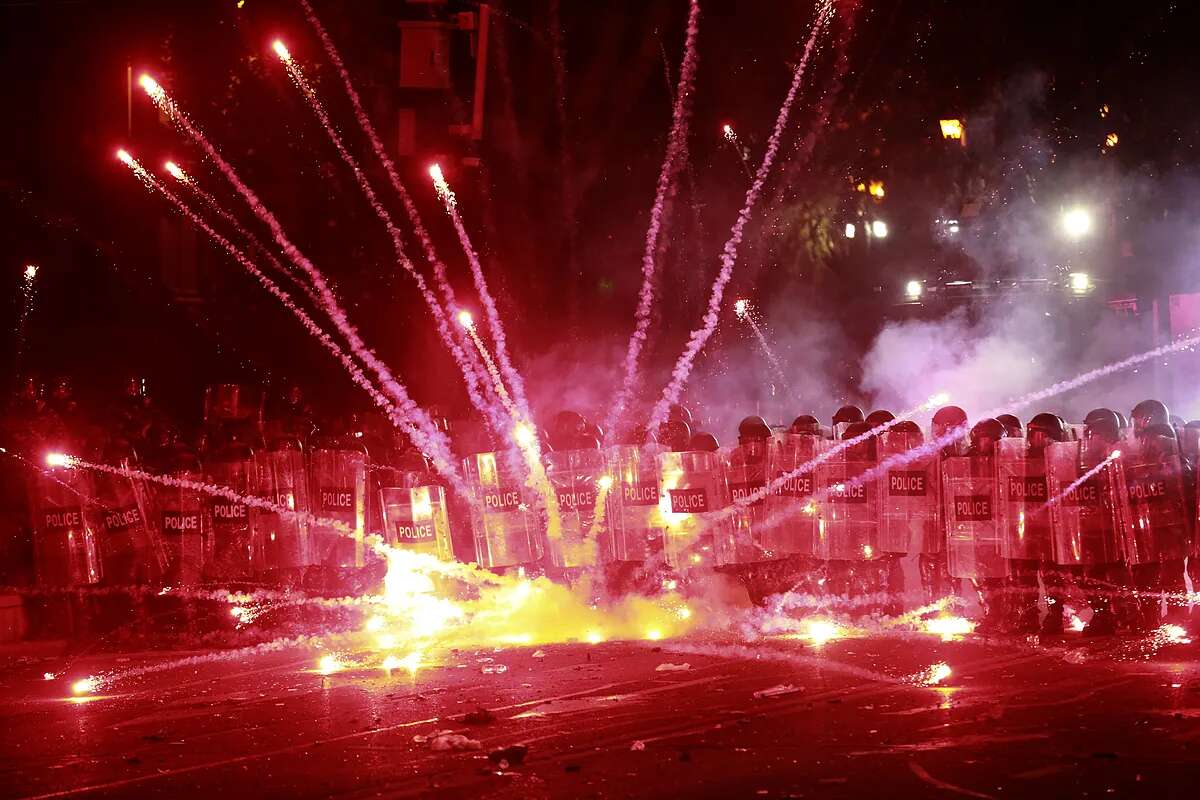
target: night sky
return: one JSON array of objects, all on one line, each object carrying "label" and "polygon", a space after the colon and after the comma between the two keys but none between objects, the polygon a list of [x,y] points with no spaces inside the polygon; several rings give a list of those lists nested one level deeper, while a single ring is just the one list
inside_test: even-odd
[{"label": "night sky", "polygon": [[[170,157],[205,175],[197,152],[163,122],[135,86],[130,129],[125,67],[153,72],[210,135],[337,285],[367,340],[406,377],[418,400],[456,405],[463,402],[419,300],[390,257],[389,240],[267,47],[280,34],[312,77],[373,178],[382,178],[319,47],[294,3],[273,0],[186,2],[76,2],[0,2],[5,125],[0,127],[0,282],[5,286],[6,358],[11,365],[24,264],[41,265],[24,367],[76,376],[86,392],[110,393],[128,372],[145,373],[167,404],[195,415],[201,385],[214,380],[299,381],[324,404],[361,403],[331,361],[227,257],[200,243],[195,301],[175,297],[159,266],[165,241],[188,251],[188,240],[160,200],[147,194],[112,157],[116,146],[128,146],[151,167]],[[912,275],[933,279],[971,270],[1038,271],[1043,265],[935,241],[928,226],[970,190],[984,205],[979,231],[1019,199],[1055,208],[1081,186],[1106,187],[1107,249],[1135,254],[1115,266],[1114,293],[1156,281],[1191,290],[1198,132],[1195,14],[1185,3],[985,3],[926,0],[866,0],[840,9],[808,75],[779,165],[743,249],[733,291],[851,309],[848,337],[866,342],[890,305],[881,299]],[[666,136],[687,8],[685,1],[588,3],[534,0],[496,5],[482,172],[448,169],[502,305],[518,359],[553,343],[585,344],[597,335],[623,341],[631,328],[645,227]],[[756,164],[814,13],[809,3],[705,1],[690,152],[667,231],[653,359],[669,359],[699,318],[718,255],[746,188],[742,167],[718,131],[732,122]],[[397,37],[393,2],[318,3],[320,12],[386,138]],[[838,238],[854,180],[885,179],[891,250],[863,255]],[[469,291],[470,275],[423,172],[430,155],[451,149],[428,141],[427,150],[399,164],[460,290]],[[936,136],[939,116],[965,116],[973,142],[969,154],[953,153]],[[800,220],[815,230],[816,253],[796,235]],[[1100,144],[1109,130],[1119,132],[1120,146],[1102,154]],[[813,129],[821,101],[830,102],[829,125]],[[813,155],[799,159],[796,144],[810,135]],[[558,105],[556,71],[561,63],[565,94]]]}]

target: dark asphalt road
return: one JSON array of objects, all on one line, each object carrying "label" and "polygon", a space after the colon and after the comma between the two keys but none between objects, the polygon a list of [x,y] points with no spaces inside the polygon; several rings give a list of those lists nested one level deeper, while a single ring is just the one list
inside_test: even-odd
[{"label": "dark asphalt road", "polygon": [[[318,654],[306,646],[189,665],[122,679],[85,703],[66,699],[70,678],[163,663],[192,653],[106,655],[75,660],[66,679],[43,680],[43,671],[64,668],[64,659],[9,658],[0,675],[0,795],[12,797],[102,796],[185,797],[659,797],[1198,797],[1200,783],[1200,643],[1155,645],[1149,640],[957,641],[911,636],[835,640],[820,647],[792,639],[745,645],[705,641],[555,645],[493,652],[447,653],[415,676],[354,668],[325,677],[314,670]],[[483,751],[439,752],[420,739],[447,728],[479,741]],[[485,754],[516,743],[529,746],[525,763],[502,769]],[[954,671],[939,687],[922,686],[918,677],[939,661]],[[468,726],[460,716],[481,706],[492,711],[494,722]],[[754,693],[788,684],[797,691],[761,698]],[[655,671],[663,663],[690,664],[687,670]],[[482,674],[493,663],[508,667],[502,674]]]}]

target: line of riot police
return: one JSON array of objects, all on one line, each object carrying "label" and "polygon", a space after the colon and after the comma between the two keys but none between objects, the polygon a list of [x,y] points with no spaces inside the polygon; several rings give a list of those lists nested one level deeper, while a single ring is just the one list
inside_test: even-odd
[{"label": "line of riot police", "polygon": [[[561,411],[539,438],[553,504],[547,503],[519,450],[460,445],[469,497],[452,496],[419,453],[398,436],[383,436],[350,417],[318,434],[302,399],[289,392],[283,412],[263,426],[261,398],[241,387],[223,384],[208,391],[201,448],[188,447],[165,426],[146,425],[136,447],[120,435],[75,453],[110,465],[137,467],[175,479],[166,485],[78,469],[30,470],[29,505],[37,580],[45,586],[259,584],[313,587],[369,584],[373,561],[364,537],[377,532],[390,544],[498,570],[542,571],[567,580],[585,569],[604,568],[612,588],[647,587],[713,570],[737,576],[756,600],[788,589],[886,614],[943,597],[965,582],[979,594],[982,630],[1052,633],[1063,630],[1065,601],[1074,593],[1091,606],[1089,634],[1157,625],[1162,594],[1183,592],[1185,560],[1195,553],[1195,461],[1200,425],[1183,425],[1155,400],[1137,405],[1129,423],[1114,411],[1095,409],[1077,426],[1050,414],[1036,414],[1025,428],[1010,414],[969,425],[965,412],[951,405],[936,412],[928,437],[915,422],[846,406],[825,426],[811,414],[774,428],[759,416],[741,421],[736,446],[722,449],[683,406],[657,430],[630,429],[604,447],[604,432],[577,412]],[[264,499],[280,512],[230,499],[230,494]]]}]

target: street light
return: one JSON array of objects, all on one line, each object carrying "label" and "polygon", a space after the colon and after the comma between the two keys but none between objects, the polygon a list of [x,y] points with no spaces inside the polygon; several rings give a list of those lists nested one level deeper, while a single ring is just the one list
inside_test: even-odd
[{"label": "street light", "polygon": [[851,239],[855,238],[857,231],[856,225],[853,223],[845,223],[844,233],[846,239]]},{"label": "street light", "polygon": [[1075,294],[1086,294],[1092,287],[1090,277],[1087,273],[1079,272],[1075,272],[1068,275],[1069,285],[1070,290]]},{"label": "street light", "polygon": [[885,221],[879,220],[874,220],[871,224],[871,232],[874,237],[879,238],[886,238],[888,235],[888,227]]},{"label": "street light", "polygon": [[907,298],[911,301],[915,301],[919,300],[923,292],[923,285],[921,281],[915,280],[911,280],[907,282],[905,290]]},{"label": "street light", "polygon": [[1091,214],[1088,210],[1081,207],[1075,207],[1065,211],[1062,216],[1061,222],[1063,230],[1069,238],[1077,240],[1082,238],[1090,233],[1093,225]]}]

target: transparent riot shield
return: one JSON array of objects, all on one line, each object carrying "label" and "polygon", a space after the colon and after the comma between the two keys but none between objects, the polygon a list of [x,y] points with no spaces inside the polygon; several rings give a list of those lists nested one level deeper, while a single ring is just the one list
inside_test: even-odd
[{"label": "transparent riot shield", "polygon": [[[935,554],[943,551],[945,535],[942,525],[940,503],[940,457],[936,452],[887,469],[880,477],[880,515],[879,548],[883,553],[904,554]],[[924,443],[920,433],[888,430],[880,438],[880,462],[909,452]]]},{"label": "transparent riot shield", "polygon": [[532,501],[532,493],[524,484],[520,454],[487,452],[475,454],[463,460],[464,472],[472,494],[471,518],[477,556],[482,566],[496,568],[524,565],[541,560],[541,521]]},{"label": "transparent riot shield", "polygon": [[444,489],[439,486],[421,486],[412,488],[389,487],[381,489],[381,506],[385,523],[386,539],[391,545],[405,549],[428,554],[444,561],[450,561],[454,558],[451,540],[448,513]]},{"label": "transparent riot shield", "polygon": [[641,562],[662,552],[665,523],[660,507],[657,448],[630,446],[616,446],[611,453],[610,473],[613,477],[613,484],[608,494],[605,524],[600,536],[602,554],[607,561]]},{"label": "transparent riot shield", "polygon": [[[94,526],[99,533],[105,583],[112,585],[139,585],[155,583],[161,580],[168,559],[159,533],[159,525],[151,519],[148,492],[143,483],[124,476],[101,472],[92,478],[96,503],[84,512],[95,517]],[[120,460],[120,465],[125,468],[136,468],[136,464],[127,457]]]},{"label": "transparent riot shield", "polygon": [[[206,496],[198,490],[164,485],[154,487],[152,520],[156,520],[166,554],[166,565],[163,581],[170,586],[187,586],[200,584],[203,580],[207,554],[206,540],[211,534],[209,527],[209,515],[205,513]],[[173,477],[192,482],[203,482],[204,477],[197,462],[181,465],[170,473]]]},{"label": "transparent riot shield", "polygon": [[[251,533],[249,508],[244,502],[213,494],[207,501],[208,527],[210,535],[205,572],[207,579],[218,582],[244,580],[251,577]],[[242,444],[233,444],[215,451],[205,462],[205,472],[210,482],[242,497],[252,496],[255,471],[254,455],[250,448]]]},{"label": "transparent riot shield", "polygon": [[309,486],[314,516],[319,519],[340,523],[339,527],[315,519],[309,526],[309,540],[312,563],[333,567],[361,567],[364,563],[364,537],[367,508],[367,458],[365,450],[330,441],[314,447],[310,454],[309,472],[310,480]]},{"label": "transparent riot shield", "polygon": [[1118,461],[1122,463],[1128,515],[1123,534],[1124,554],[1131,565],[1181,559],[1188,555],[1190,548],[1192,519],[1195,513],[1188,505],[1183,486],[1183,469],[1179,455],[1155,452],[1136,441],[1130,448],[1121,447],[1123,455]]},{"label": "transparent riot shield", "polygon": [[995,458],[974,456],[952,456],[941,461],[943,510],[946,532],[947,567],[951,577],[974,580],[1008,577],[1008,563],[1002,554],[1002,534],[997,511],[998,495]]},{"label": "transparent riot shield", "polygon": [[101,579],[102,571],[98,535],[93,518],[84,512],[91,499],[92,485],[88,475],[78,470],[64,469],[34,470],[29,481],[30,504],[36,581],[40,586],[63,587],[97,584]]},{"label": "transparent riot shield", "polygon": [[607,475],[607,467],[602,451],[598,449],[580,449],[548,452],[544,456],[548,478],[556,493],[561,524],[561,537],[547,539],[547,552],[554,567],[567,568],[595,565],[598,560],[598,533],[604,522],[604,504],[611,489],[611,477],[605,482],[609,488],[601,486],[601,478]]},{"label": "transparent riot shield", "polygon": [[769,508],[766,498],[766,487],[771,466],[776,459],[777,444],[774,439],[747,442],[732,449],[726,460],[726,475],[733,512],[730,523],[719,528],[719,538],[714,539],[716,565],[731,565],[760,563],[779,559],[783,554],[771,547],[775,543],[765,536],[770,523]]},{"label": "transparent riot shield", "polygon": [[1056,442],[1049,445],[1045,452],[1046,476],[1052,503],[1050,507],[1052,546],[1054,562],[1061,565],[1089,565],[1117,563],[1123,558],[1120,537],[1123,502],[1120,497],[1120,466],[1107,460],[1112,448],[1104,446],[1098,439],[1085,439],[1081,441]]},{"label": "transparent riot shield", "polygon": [[879,506],[878,477],[859,481],[862,475],[876,466],[878,462],[854,457],[853,448],[845,448],[817,466],[815,473],[818,489],[815,555],[822,560],[837,560],[860,561],[873,559],[878,553]]},{"label": "transparent riot shield", "polygon": [[[250,509],[251,531],[251,559],[254,570],[259,573],[280,570],[292,570],[310,565],[310,554],[308,520],[300,516],[254,507]],[[307,515],[310,511],[307,481],[303,453],[298,442],[288,439],[281,439],[254,454],[254,494],[282,509]]]},{"label": "transparent riot shield", "polygon": [[829,444],[826,439],[813,435],[789,434],[784,441],[783,447],[775,452],[772,459],[774,463],[769,469],[773,487],[767,499],[767,512],[768,526],[763,532],[763,544],[767,549],[783,554],[813,556],[816,552],[817,524],[818,517],[816,504],[813,498],[815,493],[814,460],[820,456]]},{"label": "transparent riot shield", "polygon": [[659,486],[660,508],[664,521],[664,551],[667,563],[678,570],[714,565],[714,541],[722,536],[722,529],[730,524],[727,517],[708,514],[728,507],[728,491],[720,453],[705,451],[663,452],[659,457]]},{"label": "transparent riot shield", "polygon": [[1046,477],[1044,452],[1031,451],[1025,439],[1002,439],[996,445],[996,460],[998,475],[999,505],[998,509],[1003,536],[1003,553],[1006,558],[1014,560],[1048,561],[1052,558],[1051,541],[1051,517],[1046,503],[1049,499]]}]

